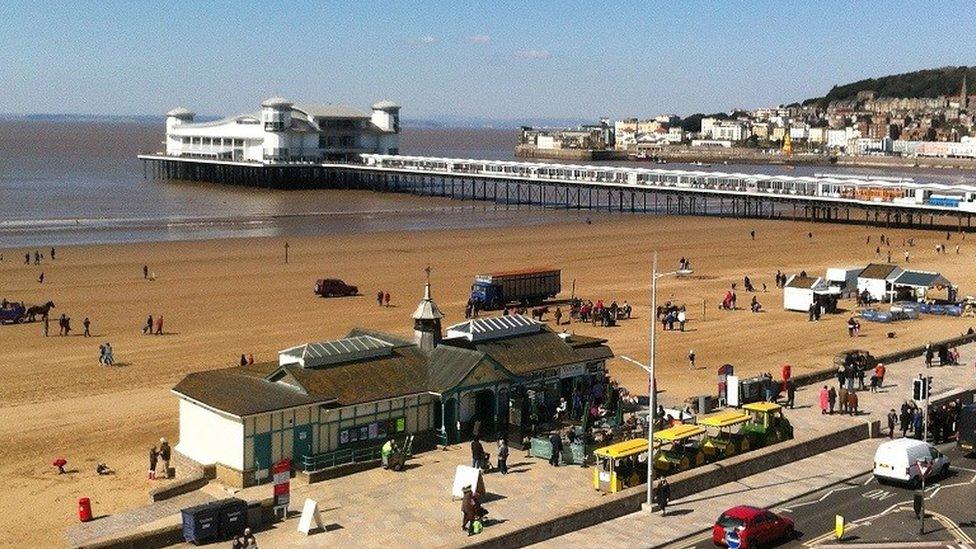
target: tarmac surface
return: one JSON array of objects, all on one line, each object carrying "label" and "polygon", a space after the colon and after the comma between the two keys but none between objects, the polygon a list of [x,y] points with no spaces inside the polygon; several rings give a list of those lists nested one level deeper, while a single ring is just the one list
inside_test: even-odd
[{"label": "tarmac surface", "polygon": [[[809,547],[835,543],[852,544],[892,544],[900,542],[925,542],[942,541],[975,547],[976,525],[972,513],[972,503],[976,497],[976,459],[962,455],[953,442],[938,446],[951,460],[950,472],[946,476],[931,478],[925,489],[925,534],[919,534],[919,521],[913,510],[913,489],[907,486],[879,483],[870,472],[797,499],[772,507],[773,512],[793,519],[796,526],[797,539],[783,541],[774,547],[792,548]],[[710,531],[688,540],[668,546],[673,549],[686,548],[704,549],[713,547]],[[844,537],[837,541],[834,531],[835,515],[844,516],[846,525]]]}]

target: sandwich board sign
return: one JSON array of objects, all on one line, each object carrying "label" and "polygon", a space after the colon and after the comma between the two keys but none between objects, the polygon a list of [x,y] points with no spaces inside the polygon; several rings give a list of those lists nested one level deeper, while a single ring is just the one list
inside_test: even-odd
[{"label": "sandwich board sign", "polygon": [[313,523],[318,528],[325,532],[324,524],[321,519],[320,512],[316,501],[309,498],[306,498],[298,526],[298,532],[309,535],[312,529]]},{"label": "sandwich board sign", "polygon": [[485,487],[482,475],[482,470],[464,465],[458,465],[456,469],[452,490],[452,498],[463,498],[464,488],[470,487],[474,493],[481,495],[485,495]]}]

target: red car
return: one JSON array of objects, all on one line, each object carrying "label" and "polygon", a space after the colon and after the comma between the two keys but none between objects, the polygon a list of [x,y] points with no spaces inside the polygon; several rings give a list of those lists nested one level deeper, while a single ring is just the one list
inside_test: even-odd
[{"label": "red car", "polygon": [[750,549],[759,546],[766,546],[781,540],[792,539],[794,535],[794,524],[791,519],[779,516],[767,510],[751,506],[738,506],[729,509],[720,516],[713,527],[712,540],[717,545],[743,549]]},{"label": "red car", "polygon": [[324,297],[334,297],[353,296],[358,295],[358,287],[349,285],[338,279],[319,279],[316,283],[314,292],[318,295]]}]

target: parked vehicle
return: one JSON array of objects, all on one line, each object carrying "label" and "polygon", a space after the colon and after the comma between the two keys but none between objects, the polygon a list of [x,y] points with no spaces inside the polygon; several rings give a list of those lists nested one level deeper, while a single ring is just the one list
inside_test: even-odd
[{"label": "parked vehicle", "polygon": [[6,307],[0,309],[0,324],[10,323],[17,324],[23,322],[26,317],[26,308],[23,304],[8,302]]},{"label": "parked vehicle", "polygon": [[482,310],[500,309],[511,303],[517,303],[523,305],[536,305],[542,303],[546,299],[555,297],[561,290],[561,272],[557,269],[530,269],[526,270],[494,273],[476,276],[471,289],[470,299],[473,303],[477,303]]},{"label": "parked vehicle", "polygon": [[891,481],[916,485],[920,483],[921,476],[918,465],[918,461],[929,461],[931,465],[929,476],[943,475],[949,472],[950,459],[932,445],[920,440],[908,438],[902,438],[882,443],[877,450],[874,459],[874,476],[880,482]]},{"label": "parked vehicle", "polygon": [[971,455],[976,449],[976,404],[964,405],[960,410],[958,421],[958,436],[957,445],[962,450],[965,455]]},{"label": "parked vehicle", "polygon": [[358,287],[349,285],[338,279],[319,279],[316,283],[314,292],[318,295],[324,297],[330,297],[353,296],[358,294]]},{"label": "parked vehicle", "polygon": [[795,535],[795,527],[792,519],[777,515],[765,509],[744,505],[731,508],[722,513],[713,527],[712,536],[713,543],[717,545],[745,549],[752,549],[759,546],[765,546],[783,540],[792,539]]}]

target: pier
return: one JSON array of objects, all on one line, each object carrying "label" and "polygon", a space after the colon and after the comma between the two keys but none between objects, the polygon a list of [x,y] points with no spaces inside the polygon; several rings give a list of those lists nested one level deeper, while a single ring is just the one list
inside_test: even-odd
[{"label": "pier", "polygon": [[903,179],[872,179],[847,176],[789,176],[646,168],[444,158],[399,155],[361,154],[359,162],[291,163],[268,163],[221,160],[155,154],[138,156],[144,163],[144,178],[197,181],[278,189],[353,189],[494,202],[501,205],[618,212],[801,220],[915,228],[968,231],[972,229],[971,218],[976,211],[976,186],[921,183]]}]

